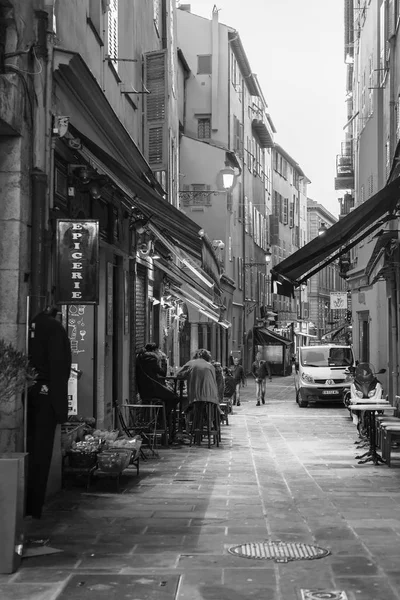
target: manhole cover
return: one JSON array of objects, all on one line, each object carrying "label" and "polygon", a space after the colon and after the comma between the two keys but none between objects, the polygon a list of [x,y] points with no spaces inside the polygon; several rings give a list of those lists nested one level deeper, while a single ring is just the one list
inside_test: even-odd
[{"label": "manhole cover", "polygon": [[275,562],[287,562],[297,560],[310,560],[322,558],[330,554],[330,551],[313,545],[294,542],[271,541],[267,541],[261,542],[252,542],[230,547],[229,552],[234,555],[246,558],[270,560],[275,560]]},{"label": "manhole cover", "polygon": [[345,591],[336,590],[314,589],[301,589],[301,600],[348,600],[348,597]]}]

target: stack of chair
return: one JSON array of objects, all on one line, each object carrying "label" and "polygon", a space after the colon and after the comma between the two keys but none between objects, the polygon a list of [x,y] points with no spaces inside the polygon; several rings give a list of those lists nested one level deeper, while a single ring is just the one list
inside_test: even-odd
[{"label": "stack of chair", "polygon": [[376,415],[376,434],[377,438],[376,443],[381,449],[383,458],[388,466],[391,467],[391,453],[393,446],[393,444],[400,440],[400,396],[395,396],[395,403],[396,411],[394,416],[380,415]]}]

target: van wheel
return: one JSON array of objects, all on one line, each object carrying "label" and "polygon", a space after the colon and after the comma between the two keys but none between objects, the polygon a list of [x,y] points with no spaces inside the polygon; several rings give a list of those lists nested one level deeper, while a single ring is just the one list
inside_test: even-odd
[{"label": "van wheel", "polygon": [[300,408],[301,407],[306,407],[308,406],[308,402],[307,400],[303,400],[301,396],[300,391],[297,391],[296,396],[296,401]]}]

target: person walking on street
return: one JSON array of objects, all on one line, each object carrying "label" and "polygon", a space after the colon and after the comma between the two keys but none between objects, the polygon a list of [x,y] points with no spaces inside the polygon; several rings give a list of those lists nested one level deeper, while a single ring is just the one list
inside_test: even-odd
[{"label": "person walking on street", "polygon": [[252,363],[252,373],[255,379],[256,383],[256,393],[257,401],[256,406],[260,406],[261,404],[265,404],[265,398],[266,378],[269,377],[269,380],[272,381],[272,375],[271,368],[269,362],[261,360],[261,352],[257,352],[256,356],[256,360]]},{"label": "person walking on street", "polygon": [[235,396],[233,402],[234,405],[240,406],[240,387],[242,384],[243,388],[246,384],[246,379],[243,367],[239,362],[239,358],[235,357],[234,359],[234,363],[232,371],[235,382]]}]

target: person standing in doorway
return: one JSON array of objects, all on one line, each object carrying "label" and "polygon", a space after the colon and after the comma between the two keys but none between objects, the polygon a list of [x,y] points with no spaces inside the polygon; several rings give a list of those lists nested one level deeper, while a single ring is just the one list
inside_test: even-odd
[{"label": "person standing in doorway", "polygon": [[234,364],[232,370],[233,377],[235,382],[235,393],[233,403],[235,405],[240,406],[240,388],[242,384],[243,388],[246,384],[246,379],[243,367],[239,362],[239,358],[235,357],[234,360]]},{"label": "person standing in doorway", "polygon": [[255,379],[256,383],[256,397],[257,399],[256,406],[260,406],[261,404],[265,404],[265,396],[266,380],[268,376],[270,381],[272,380],[272,375],[271,368],[269,362],[261,360],[261,352],[257,352],[256,356],[256,360],[252,363],[252,373]]},{"label": "person standing in doorway", "polygon": [[71,367],[71,350],[70,343],[66,330],[56,317],[58,312],[57,307],[49,307],[33,318],[30,329],[29,352],[31,364],[38,374],[35,385],[31,387],[28,393],[27,420],[27,449],[29,454],[28,467],[27,501],[26,514],[35,518],[41,517],[46,495],[46,489],[51,462],[55,435],[57,425],[66,422],[68,417],[68,383]]}]

